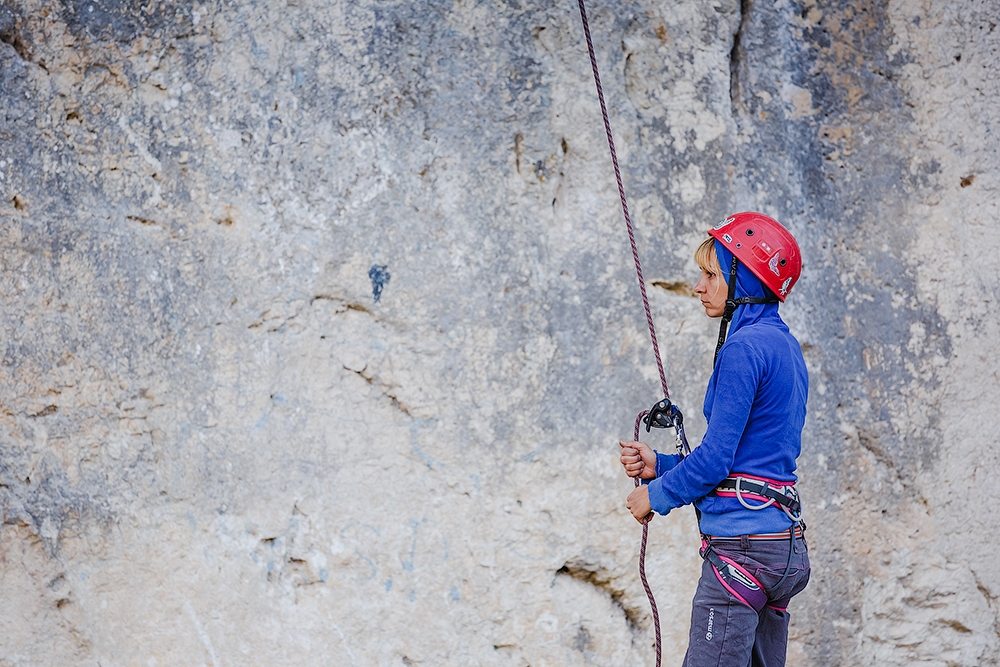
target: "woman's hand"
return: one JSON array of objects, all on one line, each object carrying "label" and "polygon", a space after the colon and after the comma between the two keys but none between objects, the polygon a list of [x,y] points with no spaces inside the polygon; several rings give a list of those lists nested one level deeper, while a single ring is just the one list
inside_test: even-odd
[{"label": "woman's hand", "polygon": [[645,443],[633,441],[619,442],[621,449],[620,460],[628,476],[633,477],[637,476],[641,479],[654,479],[656,475],[656,453]]},{"label": "woman's hand", "polygon": [[637,521],[642,524],[646,517],[652,518],[647,485],[640,485],[633,490],[629,495],[626,503],[627,507]]}]

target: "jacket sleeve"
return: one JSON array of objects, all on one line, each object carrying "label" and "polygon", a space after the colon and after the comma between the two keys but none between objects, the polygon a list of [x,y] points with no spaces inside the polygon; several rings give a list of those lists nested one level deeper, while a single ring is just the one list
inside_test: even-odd
[{"label": "jacket sleeve", "polygon": [[673,509],[693,502],[706,495],[730,474],[738,445],[742,439],[763,374],[763,362],[749,345],[731,340],[721,351],[715,374],[715,391],[711,393],[711,405],[705,405],[710,416],[707,431],[700,445],[676,465],[649,484],[649,498],[652,509],[664,515]]}]

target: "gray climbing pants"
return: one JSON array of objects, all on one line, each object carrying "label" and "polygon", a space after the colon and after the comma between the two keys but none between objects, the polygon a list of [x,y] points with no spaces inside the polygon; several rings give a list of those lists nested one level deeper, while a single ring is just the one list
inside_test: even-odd
[{"label": "gray climbing pants", "polygon": [[733,538],[711,538],[710,542],[717,553],[734,561],[754,576],[768,593],[768,604],[759,613],[730,593],[722,584],[708,560],[703,562],[702,573],[693,603],[689,644],[682,667],[783,667],[785,663],[789,617],[787,609],[788,600],[806,587],[810,574],[807,545],[804,537],[796,537],[788,575],[778,588],[774,588],[781,579],[788,561],[789,540],[752,540],[745,536]]}]

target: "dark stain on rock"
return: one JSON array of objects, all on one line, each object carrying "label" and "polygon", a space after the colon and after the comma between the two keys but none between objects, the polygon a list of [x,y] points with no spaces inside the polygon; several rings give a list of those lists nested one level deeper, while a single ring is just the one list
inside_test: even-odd
[{"label": "dark stain on rock", "polygon": [[743,38],[749,22],[752,5],[751,0],[740,0],[740,11],[741,19],[733,38],[733,44],[730,54],[730,94],[732,113],[736,117],[741,109],[741,100],[743,93],[741,85],[745,77],[741,75],[741,69],[746,60],[746,46]]},{"label": "dark stain on rock", "polygon": [[74,33],[86,36],[95,41],[113,41],[121,43],[131,42],[141,35],[156,36],[162,30],[168,38],[185,38],[193,27],[193,23],[189,15],[193,9],[167,3],[155,8],[140,0],[106,0],[99,2],[92,0],[64,0],[62,14],[67,24]]},{"label": "dark stain on rock", "polygon": [[21,28],[21,20],[9,7],[0,5],[0,42],[10,45],[22,60],[30,60],[30,50],[26,35]]},{"label": "dark stain on rock", "polygon": [[391,277],[386,265],[373,265],[369,270],[368,275],[372,282],[373,297],[375,302],[379,302],[384,286],[388,283]]},{"label": "dark stain on rock", "polygon": [[34,418],[38,418],[47,416],[58,412],[58,406],[54,405],[49,405],[38,412],[28,416]]},{"label": "dark stain on rock", "polygon": [[682,296],[694,297],[696,295],[692,286],[688,283],[684,281],[659,281],[653,280],[650,284],[655,287],[657,287],[676,294]]},{"label": "dark stain on rock", "polygon": [[[563,575],[591,585],[610,597],[613,604],[621,610],[629,627],[633,632],[640,627],[641,611],[637,608],[627,606],[625,592],[613,580],[609,572],[599,566],[589,563],[573,562],[575,563],[567,563],[556,572],[556,576]],[[587,633],[582,647],[577,650],[583,650],[589,643],[589,633]],[[582,632],[586,631],[581,625]]]}]

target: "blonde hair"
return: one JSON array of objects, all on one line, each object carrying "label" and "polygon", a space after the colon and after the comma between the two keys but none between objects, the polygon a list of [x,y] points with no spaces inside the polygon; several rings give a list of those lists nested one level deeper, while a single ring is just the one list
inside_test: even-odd
[{"label": "blonde hair", "polygon": [[708,272],[717,274],[721,272],[715,249],[715,239],[712,237],[707,237],[697,248],[694,255],[694,258],[699,267]]}]

